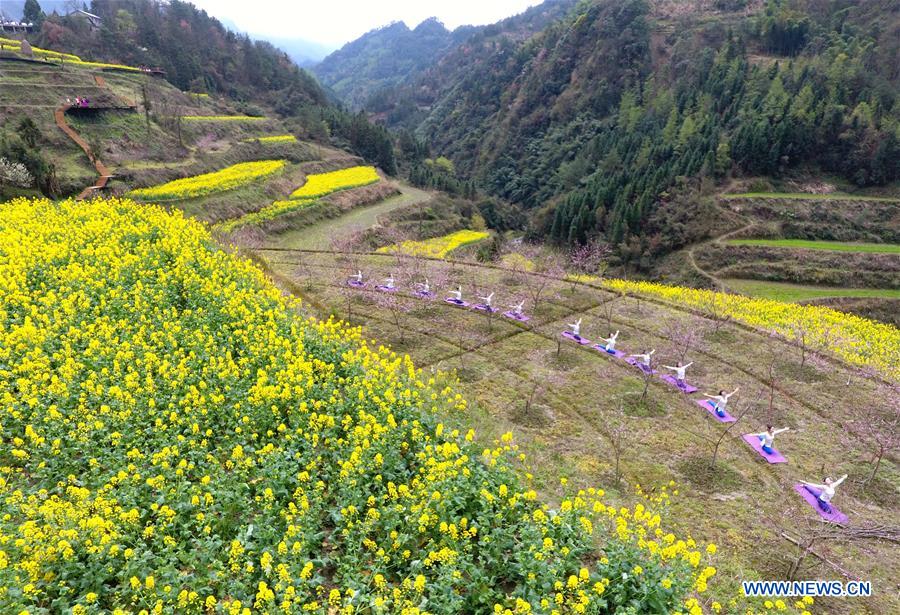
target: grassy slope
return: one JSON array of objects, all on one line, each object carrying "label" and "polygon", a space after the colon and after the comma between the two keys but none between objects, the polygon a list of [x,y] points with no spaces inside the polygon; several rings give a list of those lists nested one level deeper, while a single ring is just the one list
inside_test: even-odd
[{"label": "grassy slope", "polygon": [[281,248],[302,249],[330,249],[331,239],[351,230],[360,230],[370,228],[376,224],[379,217],[398,209],[424,202],[430,198],[430,194],[422,190],[406,185],[400,185],[401,194],[373,205],[357,208],[340,218],[328,219],[308,227],[284,233],[274,239],[274,245]]},{"label": "grassy slope", "polygon": [[725,242],[730,245],[742,245],[807,249],[851,252],[900,254],[900,245],[888,244],[844,242],[826,241],[816,241],[793,239],[736,239]]},{"label": "grassy slope", "polygon": [[881,298],[900,299],[900,290],[833,287],[826,287],[732,278],[723,280],[726,285],[736,291],[748,295],[789,302],[795,302],[834,297],[856,297],[867,298],[874,297]]},{"label": "grassy slope", "polygon": [[[850,415],[846,369],[822,363],[799,370],[794,349],[731,325],[716,333],[709,331],[709,323],[663,306],[614,297],[599,290],[580,288],[573,293],[562,282],[551,284],[550,300],[541,307],[530,330],[499,318],[489,324],[483,315],[451,308],[440,302],[415,305],[401,317],[406,334],[402,340],[390,316],[363,292],[352,301],[354,322],[365,324],[369,335],[413,356],[420,366],[457,370],[474,405],[458,422],[476,426],[486,441],[512,427],[529,457],[536,487],[552,498],[559,491],[554,478],[561,472],[581,484],[600,484],[616,492],[608,427],[622,416],[628,432],[623,464],[626,481],[652,485],[673,479],[683,484],[683,495],[674,506],[674,518],[696,536],[726,544],[719,563],[716,598],[733,596],[738,578],[783,578],[792,546],[778,538],[779,518],[799,503],[791,490],[792,481],[821,479],[822,464],[834,471],[847,471],[856,482],[867,472],[862,445],[846,450],[839,425]],[[741,386],[740,404],[758,402],[721,446],[719,470],[711,473],[703,467],[722,428],[687,398],[661,383],[652,381],[646,406],[636,404],[643,383],[633,368],[595,353],[564,344],[559,357],[555,349],[559,331],[578,318],[583,318],[582,331],[590,338],[621,328],[620,346],[630,352],[654,347],[661,362],[675,361],[666,330],[675,320],[705,331],[701,348],[687,354],[695,362],[689,377],[705,390]],[[312,313],[346,315],[347,304],[340,291],[344,275],[358,267],[374,278],[392,269],[393,258],[369,256],[344,263],[332,256],[261,252],[280,279],[294,280]],[[852,544],[829,547],[830,558],[864,578],[888,580],[900,572],[900,564],[883,543]],[[498,292],[497,306],[525,298],[524,289],[510,274],[476,265],[453,265],[448,286],[462,284],[468,295],[487,288]],[[795,429],[780,444],[792,463],[787,467],[770,467],[759,460],[739,438],[739,434],[756,430],[768,419]],[[880,502],[854,483],[842,495],[840,503],[858,522],[898,522],[896,502]],[[775,352],[779,384],[772,416],[766,409],[765,367],[771,347]],[[852,607],[885,613],[900,607],[891,592],[882,592],[874,601],[854,603]],[[851,396],[857,404],[875,404],[878,389],[875,383],[855,381]],[[897,467],[890,462],[881,477],[893,482],[899,477]],[[814,568],[809,577],[835,578],[832,568]],[[607,326],[601,305],[612,300],[613,321]],[[523,403],[538,386],[533,408],[526,412]],[[438,278],[433,263],[426,263],[423,274]],[[800,518],[812,512],[799,507]]]}]

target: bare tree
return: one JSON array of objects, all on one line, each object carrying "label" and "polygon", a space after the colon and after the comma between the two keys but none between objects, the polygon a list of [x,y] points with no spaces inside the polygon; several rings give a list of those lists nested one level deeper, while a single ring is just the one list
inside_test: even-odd
[{"label": "bare tree", "polygon": [[726,306],[724,297],[721,293],[711,292],[704,295],[700,302],[700,309],[707,314],[713,322],[713,329],[716,334],[726,324],[731,321],[732,318]]},{"label": "bare tree", "polygon": [[400,343],[404,344],[406,341],[405,314],[411,309],[411,304],[410,299],[402,294],[398,291],[391,292],[375,291],[374,294],[378,306],[389,314],[390,320],[394,325],[397,331]]},{"label": "bare tree", "polygon": [[531,265],[530,271],[523,267],[517,272],[531,300],[536,315],[545,293],[553,281],[560,279],[565,273],[558,255],[543,248],[526,244],[522,244],[521,251]]},{"label": "bare tree", "polygon": [[608,414],[606,423],[607,427],[607,436],[611,444],[614,460],[614,479],[617,485],[620,484],[622,476],[620,464],[623,453],[628,447],[631,441],[628,427],[626,423],[623,406],[620,400],[617,408],[617,412]]},{"label": "bare tree", "polygon": [[683,365],[686,360],[686,358],[690,351],[698,347],[702,341],[705,325],[701,319],[694,317],[687,320],[681,319],[671,319],[667,321],[664,326],[664,333],[671,343],[673,353]]},{"label": "bare tree", "polygon": [[721,433],[714,443],[710,465],[714,467],[716,463],[719,450],[721,444],[729,433],[741,420],[745,415],[759,403],[760,396],[758,395],[756,400],[752,402],[746,402],[738,406],[738,410],[734,415],[735,421],[731,422]]},{"label": "bare tree", "polygon": [[[584,244],[580,244],[573,248],[569,253],[569,263],[578,274],[602,277],[609,265],[608,260],[612,252],[611,247],[607,243],[594,240]],[[573,294],[577,281],[573,276],[570,291]]]},{"label": "bare tree", "polygon": [[856,448],[859,439],[864,443],[871,457],[872,472],[863,482],[862,487],[866,486],[874,480],[886,455],[895,455],[900,448],[900,400],[899,391],[895,391],[887,397],[890,406],[887,410],[864,404],[859,407],[858,416],[846,424],[846,429],[843,433],[844,443],[849,449]]}]

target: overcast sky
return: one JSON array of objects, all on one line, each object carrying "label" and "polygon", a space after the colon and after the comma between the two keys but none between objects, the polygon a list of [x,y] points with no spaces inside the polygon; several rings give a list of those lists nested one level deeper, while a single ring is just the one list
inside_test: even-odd
[{"label": "overcast sky", "polygon": [[463,25],[481,25],[495,22],[505,17],[519,13],[531,6],[539,4],[539,0],[293,0],[189,0],[215,17],[233,22],[243,31],[257,35],[277,37],[295,37],[337,48],[370,30],[395,21],[403,21],[413,28],[428,17],[436,16],[450,29]]}]

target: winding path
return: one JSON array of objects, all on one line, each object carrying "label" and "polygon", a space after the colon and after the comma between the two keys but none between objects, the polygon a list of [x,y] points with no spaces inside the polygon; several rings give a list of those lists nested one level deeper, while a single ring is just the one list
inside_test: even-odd
[{"label": "winding path", "polygon": [[95,155],[87,142],[79,136],[77,132],[69,126],[64,115],[71,107],[71,105],[65,105],[56,109],[54,113],[55,121],[58,127],[83,150],[97,171],[98,173],[98,178],[93,185],[86,187],[76,198],[76,200],[82,200],[93,194],[96,191],[105,188],[111,175],[109,170]]}]

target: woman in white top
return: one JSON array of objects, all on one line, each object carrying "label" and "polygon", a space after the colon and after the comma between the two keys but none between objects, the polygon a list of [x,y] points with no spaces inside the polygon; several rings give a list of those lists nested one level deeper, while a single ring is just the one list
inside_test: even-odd
[{"label": "woman in white top", "polygon": [[357,274],[350,276],[357,284],[361,284],[362,282],[363,275],[359,269],[357,273]]},{"label": "woman in white top", "polygon": [[676,372],[676,381],[680,387],[685,385],[685,379],[686,369],[692,365],[692,361],[686,365],[682,365],[679,361],[676,366],[669,366],[663,365],[664,368],[671,370]]},{"label": "woman in white top", "polygon": [[389,277],[383,280],[387,283],[385,284],[385,288],[392,290],[395,288],[395,280],[392,273],[391,273]]},{"label": "woman in white top", "polygon": [[449,294],[453,296],[452,301],[459,304],[463,303],[462,296],[461,286],[455,291],[450,291]]},{"label": "woman in white top", "polygon": [[801,481],[807,490],[815,496],[820,507],[824,512],[828,513],[832,512],[830,502],[834,495],[836,487],[842,483],[847,478],[846,474],[835,481],[831,477],[826,477],[823,484],[819,484],[809,483],[805,481]]},{"label": "woman in white top", "polygon": [[618,330],[608,338],[603,339],[606,343],[604,347],[606,351],[611,353],[614,352],[617,338],[620,332]]},{"label": "woman in white top", "polygon": [[515,316],[519,317],[523,316],[523,312],[524,306],[525,301],[524,300],[518,304],[509,306],[511,309],[512,307],[511,311]]},{"label": "woman in white top", "polygon": [[638,359],[638,363],[645,368],[650,368],[651,364],[651,357],[655,352],[655,348],[648,353],[644,354],[637,354],[629,355],[629,357]]},{"label": "woman in white top", "polygon": [[774,442],[774,437],[779,434],[784,432],[789,431],[789,427],[778,429],[773,429],[773,425],[766,425],[767,431],[755,434],[750,434],[760,438],[762,450],[768,454],[773,454],[774,450],[772,446]]},{"label": "woman in white top", "polygon": [[740,389],[736,386],[735,390],[730,393],[726,394],[724,390],[720,390],[718,395],[703,394],[704,396],[714,401],[714,411],[720,418],[725,417],[729,398],[735,394]]},{"label": "woman in white top", "polygon": [[568,325],[572,330],[572,334],[576,339],[580,339],[580,328],[582,319],[580,319],[574,323],[568,323]]}]

